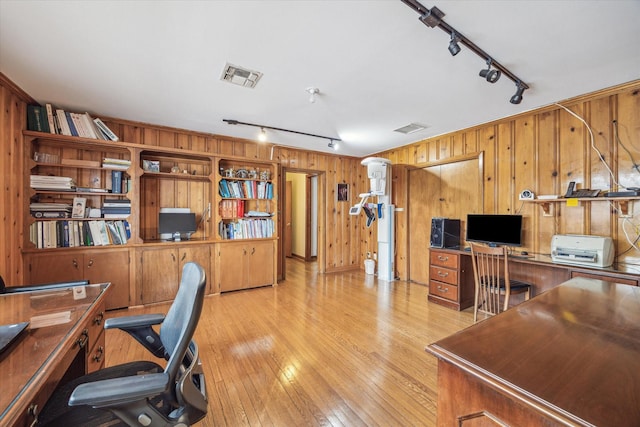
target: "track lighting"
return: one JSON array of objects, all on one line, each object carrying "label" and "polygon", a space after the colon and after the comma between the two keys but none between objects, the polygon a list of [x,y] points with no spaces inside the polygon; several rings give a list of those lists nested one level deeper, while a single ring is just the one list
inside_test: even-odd
[{"label": "track lighting", "polygon": [[338,148],[338,143],[342,141],[338,138],[325,136],[303,132],[281,128],[276,127],[272,127],[258,124],[243,122],[233,119],[223,119],[223,121],[231,125],[241,125],[257,127],[261,129],[258,139],[262,142],[262,141],[266,141],[266,129],[291,133],[313,137],[318,138],[329,140],[329,147],[335,150],[339,149]]},{"label": "track lighting", "polygon": [[492,63],[492,59],[488,59],[487,62],[487,69],[484,69],[479,72],[479,76],[485,78],[489,83],[493,83],[497,82],[501,75],[501,71],[496,69],[492,69],[491,67]]},{"label": "track lighting", "polygon": [[258,140],[261,142],[265,142],[267,139],[266,131],[265,131],[264,127],[262,127],[259,135],[258,136]]},{"label": "track lighting", "polygon": [[452,31],[451,35],[451,39],[449,44],[448,49],[452,56],[454,56],[458,54],[459,53],[461,49],[458,43],[460,40],[456,33]]},{"label": "track lighting", "polygon": [[310,94],[309,101],[311,103],[315,103],[315,95],[320,93],[318,92],[320,92],[318,88],[313,87],[309,87],[305,90]]},{"label": "track lighting", "polygon": [[427,26],[433,28],[437,27],[451,36],[448,49],[452,56],[456,55],[461,51],[460,43],[480,57],[487,61],[487,68],[480,71],[479,75],[491,83],[497,82],[501,75],[504,75],[516,84],[517,89],[516,93],[511,97],[510,102],[514,104],[519,104],[522,100],[522,95],[525,89],[530,89],[528,85],[508,69],[499,63],[493,60],[490,55],[442,19],[446,14],[434,6],[430,9],[421,4],[418,0],[400,0],[419,14],[419,20]]},{"label": "track lighting", "polygon": [[526,85],[519,81],[516,82],[516,87],[517,89],[515,94],[511,97],[510,102],[513,104],[520,104],[523,98],[523,93],[525,89],[527,89]]}]

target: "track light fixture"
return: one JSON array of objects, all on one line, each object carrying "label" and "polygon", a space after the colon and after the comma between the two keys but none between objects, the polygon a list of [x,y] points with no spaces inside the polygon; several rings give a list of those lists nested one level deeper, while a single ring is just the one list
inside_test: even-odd
[{"label": "track light fixture", "polygon": [[523,98],[523,93],[525,89],[527,89],[526,85],[519,81],[517,81],[516,84],[516,93],[511,97],[510,102],[513,104],[520,104]]},{"label": "track light fixture", "polygon": [[258,136],[258,140],[261,142],[265,142],[267,139],[267,137],[265,129],[262,127],[260,132]]},{"label": "track light fixture", "polygon": [[261,141],[263,141],[262,137],[264,134],[264,140],[266,140],[266,129],[291,133],[302,135],[329,140],[329,147],[335,150],[339,149],[338,148],[338,142],[342,141],[338,138],[325,136],[303,132],[281,128],[276,127],[272,127],[258,124],[243,122],[237,120],[231,119],[223,119],[223,121],[231,125],[241,125],[257,127],[261,129],[261,132],[258,138]]},{"label": "track light fixture", "polygon": [[427,26],[433,28],[437,27],[449,34],[451,38],[448,49],[453,56],[457,55],[461,49],[458,43],[463,45],[480,57],[486,60],[488,67],[480,72],[480,76],[485,78],[489,83],[495,83],[500,77],[503,74],[515,83],[517,88],[516,94],[511,97],[510,102],[514,104],[519,104],[522,100],[523,91],[530,88],[527,84],[499,63],[493,60],[491,56],[458,31],[447,23],[442,18],[446,15],[434,5],[431,9],[425,7],[418,0],[401,0],[419,14],[419,20]]},{"label": "track light fixture", "polygon": [[316,99],[315,95],[316,96],[320,92],[318,88],[314,87],[309,87],[305,90],[310,94],[309,101],[311,103],[315,103]]},{"label": "track light fixture", "polygon": [[501,75],[501,71],[496,69],[492,69],[492,61],[491,59],[487,59],[487,69],[484,69],[479,72],[479,76],[485,78],[489,83],[493,83],[497,82]]},{"label": "track light fixture", "polygon": [[452,32],[451,35],[450,43],[449,44],[448,49],[452,56],[454,56],[458,54],[459,53],[461,49],[458,43],[460,40],[455,32]]}]

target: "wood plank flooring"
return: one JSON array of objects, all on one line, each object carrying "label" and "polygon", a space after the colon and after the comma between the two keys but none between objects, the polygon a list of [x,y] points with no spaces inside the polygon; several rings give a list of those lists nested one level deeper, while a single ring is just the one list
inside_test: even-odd
[{"label": "wood plank flooring", "polygon": [[[267,287],[207,297],[196,335],[205,369],[209,399],[209,413],[201,426],[435,426],[437,388],[436,359],[424,351],[426,345],[472,324],[472,312],[461,313],[427,302],[427,287],[400,281],[388,283],[366,275],[361,271],[325,275],[316,273],[315,264],[287,259],[287,280],[274,287]],[[138,359],[151,359],[136,342],[120,331],[107,330],[107,365]],[[109,316],[166,312],[168,304],[113,312]]]}]

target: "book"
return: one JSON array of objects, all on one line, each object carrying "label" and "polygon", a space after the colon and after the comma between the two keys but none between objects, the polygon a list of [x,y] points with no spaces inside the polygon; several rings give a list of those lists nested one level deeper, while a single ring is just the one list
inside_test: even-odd
[{"label": "book", "polygon": [[49,132],[48,125],[48,120],[46,123],[46,129],[44,119],[46,115],[43,111],[41,106],[35,105],[27,105],[27,125],[29,130],[41,132]]},{"label": "book", "polygon": [[103,132],[105,136],[109,138],[111,141],[115,141],[115,142],[119,141],[119,139],[107,125],[99,118],[95,118],[93,121],[97,126],[99,130]]},{"label": "book", "polygon": [[88,132],[85,128],[83,123],[82,118],[83,115],[76,113],[69,113],[70,117],[77,131],[78,135],[78,136],[88,138],[90,137]]},{"label": "book", "polygon": [[79,136],[78,132],[75,126],[71,117],[71,113],[69,112],[65,112],[65,115],[67,122],[69,128],[71,133],[71,136]]},{"label": "book", "polygon": [[108,138],[98,129],[96,123],[95,125],[94,120],[88,112],[87,111],[84,115],[88,126],[93,134],[95,139],[107,140]]},{"label": "book", "polygon": [[111,184],[112,190],[111,188],[112,193],[122,193],[122,171],[118,170],[112,170],[111,175]]},{"label": "book", "polygon": [[71,136],[72,134],[67,121],[65,111],[62,109],[57,109],[56,112],[56,116],[58,124],[59,132],[57,132],[63,135]]},{"label": "book", "polygon": [[57,132],[57,127],[55,122],[54,115],[53,107],[50,103],[46,103],[45,106],[46,111],[47,115],[47,120],[49,125],[49,129],[50,133],[56,134]]}]

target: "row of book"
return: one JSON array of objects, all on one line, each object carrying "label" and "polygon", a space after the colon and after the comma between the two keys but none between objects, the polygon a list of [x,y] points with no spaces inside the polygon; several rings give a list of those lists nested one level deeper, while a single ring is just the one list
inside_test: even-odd
[{"label": "row of book", "polygon": [[54,107],[48,103],[44,106],[36,105],[27,105],[27,125],[29,130],[47,133],[84,137],[85,138],[118,141],[119,139],[111,129],[99,118],[92,118],[89,113],[73,113]]},{"label": "row of book", "polygon": [[93,246],[120,245],[126,244],[131,235],[129,223],[125,220],[116,220],[112,221],[98,220],[57,220],[55,221],[38,221],[30,225],[30,240],[38,249],[68,247]]},{"label": "row of book", "polygon": [[223,178],[219,183],[219,193],[222,197],[231,198],[263,199],[273,199],[273,185],[271,182],[250,180],[242,181],[229,181]]},{"label": "row of book", "polygon": [[101,213],[103,218],[120,218],[125,217],[130,215],[131,211],[131,201],[128,199],[107,199],[105,198],[102,203]]},{"label": "row of book", "polygon": [[75,187],[75,183],[71,177],[54,176],[36,175],[30,175],[30,184],[31,188],[39,190],[64,191],[73,191]]},{"label": "row of book", "polygon": [[262,238],[268,238],[273,236],[274,232],[274,221],[270,218],[266,218],[264,219],[241,219],[236,222],[220,222],[218,231],[220,236],[223,240]]}]

